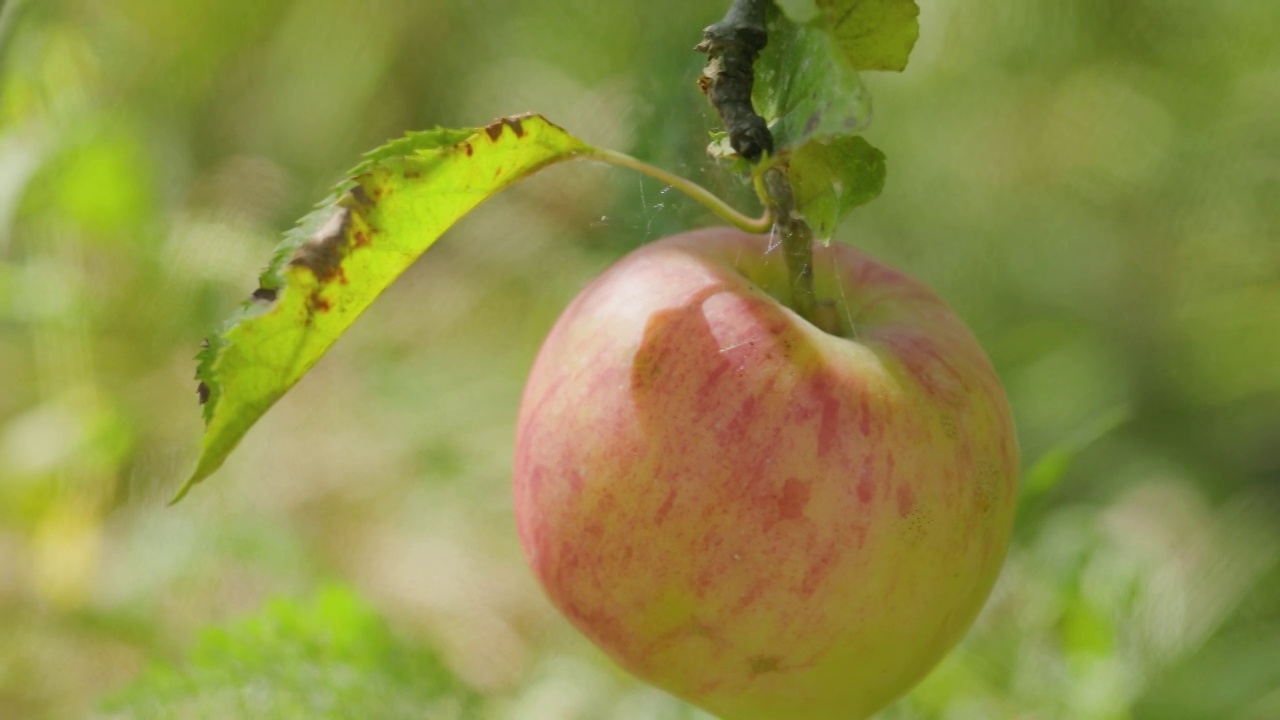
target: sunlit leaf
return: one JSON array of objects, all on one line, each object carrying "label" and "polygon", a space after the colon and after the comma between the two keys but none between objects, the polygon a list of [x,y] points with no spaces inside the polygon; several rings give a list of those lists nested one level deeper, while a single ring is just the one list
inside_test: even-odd
[{"label": "sunlit leaf", "polygon": [[269,268],[259,278],[260,287],[199,355],[198,379],[205,410],[206,430],[197,467],[174,501],[217,469],[251,426],[314,365],[352,322],[458,219],[506,186],[544,167],[586,151],[588,146],[539,115],[527,115],[502,119],[483,128],[471,130],[438,130],[412,134],[371,153],[327,204],[304,218],[278,248]]}]

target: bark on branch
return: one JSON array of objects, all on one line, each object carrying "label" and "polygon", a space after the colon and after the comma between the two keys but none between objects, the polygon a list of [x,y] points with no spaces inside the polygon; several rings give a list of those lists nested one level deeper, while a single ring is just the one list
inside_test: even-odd
[{"label": "bark on branch", "polygon": [[753,162],[759,159],[763,152],[773,152],[773,139],[764,119],[755,113],[751,100],[754,78],[753,63],[767,43],[765,12],[768,0],[734,0],[725,18],[703,30],[703,39],[695,49],[708,55],[708,63],[698,83],[717,111],[728,133],[730,145],[739,155]]}]

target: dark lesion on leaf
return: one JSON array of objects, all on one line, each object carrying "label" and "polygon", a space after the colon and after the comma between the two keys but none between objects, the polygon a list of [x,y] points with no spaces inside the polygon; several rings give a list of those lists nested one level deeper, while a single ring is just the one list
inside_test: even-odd
[{"label": "dark lesion on leaf", "polygon": [[312,290],[307,300],[308,322],[317,313],[325,313],[332,309],[332,301],[321,295],[324,287],[336,281],[344,285],[349,282],[343,264],[352,250],[369,246],[372,236],[379,231],[364,219],[374,206],[379,193],[376,187],[371,190],[365,186],[368,175],[355,178],[355,184],[335,202],[332,214],[316,232],[296,248],[289,262],[289,266],[305,268],[313,274],[320,286]]},{"label": "dark lesion on leaf", "polygon": [[279,292],[277,288],[258,287],[251,295],[252,300],[269,304],[273,303],[277,300]]},{"label": "dark lesion on leaf", "polygon": [[346,208],[365,212],[374,205],[374,201],[370,196],[361,182],[369,176],[367,174],[356,178],[356,184],[348,190],[339,201],[340,206]]},{"label": "dark lesion on leaf", "polygon": [[348,246],[348,233],[352,220],[352,209],[340,205],[329,220],[310,238],[297,248],[289,264],[294,267],[303,267],[311,271],[316,278],[323,283],[333,280],[338,274]]},{"label": "dark lesion on leaf", "polygon": [[[200,405],[204,405],[209,401],[211,394],[211,388],[201,379],[196,387]],[[211,345],[210,339],[206,338],[201,341],[201,349],[200,356],[202,357],[210,351]],[[199,380],[199,372],[197,373],[196,379]]]},{"label": "dark lesion on leaf", "polygon": [[806,136],[812,134],[818,127],[821,121],[822,117],[820,113],[814,112],[807,120],[804,129],[804,133]]},{"label": "dark lesion on leaf", "polygon": [[501,136],[505,128],[510,127],[517,138],[523,138],[526,132],[522,122],[525,116],[512,116],[500,118],[485,126],[484,131],[492,141],[497,141]]}]

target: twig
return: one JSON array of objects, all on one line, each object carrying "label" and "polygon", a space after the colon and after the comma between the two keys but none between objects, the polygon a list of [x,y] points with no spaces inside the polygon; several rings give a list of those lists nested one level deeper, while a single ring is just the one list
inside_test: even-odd
[{"label": "twig", "polygon": [[786,175],[785,168],[776,165],[764,171],[763,178],[769,213],[775,220],[774,231],[780,236],[788,270],[791,295],[790,307],[802,317],[820,326],[823,330],[831,332],[833,328],[825,327],[817,315],[817,303],[813,280],[813,232],[809,225],[795,214],[795,201],[790,183]]},{"label": "twig", "polygon": [[[730,145],[740,155],[753,163],[774,150],[773,139],[764,119],[755,112],[751,99],[754,80],[754,62],[768,40],[764,14],[769,0],[734,0],[725,18],[703,30],[703,41],[695,48],[710,56],[699,85],[719,114],[728,133]],[[765,217],[773,220],[773,231],[780,235],[788,269],[790,289],[790,306],[797,314],[828,332],[836,332],[836,325],[828,313],[823,313],[814,289],[813,272],[813,230],[797,213],[794,196],[784,161],[753,172],[757,190],[766,206]]]},{"label": "twig", "polygon": [[751,100],[754,78],[753,63],[767,43],[765,12],[768,0],[735,0],[723,19],[703,30],[703,41],[694,48],[708,55],[708,63],[698,83],[717,111],[729,135],[730,146],[740,155],[753,162],[773,150],[773,138],[763,118],[755,113]]}]

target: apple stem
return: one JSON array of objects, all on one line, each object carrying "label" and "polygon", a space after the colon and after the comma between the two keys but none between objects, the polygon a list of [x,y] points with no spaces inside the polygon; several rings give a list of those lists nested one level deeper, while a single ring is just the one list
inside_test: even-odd
[{"label": "apple stem", "polygon": [[790,307],[799,315],[825,332],[839,335],[838,323],[832,313],[823,311],[825,306],[818,301],[814,287],[813,260],[813,244],[814,236],[811,226],[795,213],[795,201],[791,185],[787,177],[784,162],[770,166],[757,176],[757,189],[769,212],[775,219],[774,231],[780,238],[788,270],[791,300]]},{"label": "apple stem", "polygon": [[692,181],[623,153],[606,148],[591,146],[577,156],[632,169],[676,188],[732,226],[753,234],[776,233],[780,237],[788,269],[791,309],[808,321],[828,333],[839,334],[838,325],[817,299],[813,279],[813,231],[805,221],[794,213],[795,204],[793,192],[783,163],[773,164],[754,174],[755,188],[765,207],[762,217],[752,218],[739,212],[709,190]]},{"label": "apple stem", "polygon": [[755,166],[752,174],[757,193],[766,209],[764,219],[774,220],[771,231],[780,235],[789,274],[791,308],[806,320],[828,333],[839,334],[830,303],[820,303],[816,298],[813,279],[813,230],[796,212],[794,195],[785,171],[785,164],[769,161],[774,152],[774,139],[765,119],[755,112],[752,100],[755,61],[768,42],[767,21],[768,0],[733,0],[724,18],[703,30],[703,41],[694,49],[708,54],[708,62],[699,81],[700,87],[718,113],[727,132],[730,145],[737,154]]},{"label": "apple stem", "polygon": [[774,223],[773,213],[768,207],[760,218],[752,218],[739,212],[709,190],[692,181],[617,151],[593,146],[580,156],[635,170],[674,187],[705,207],[720,218],[731,225],[750,233],[761,234],[770,231]]}]

